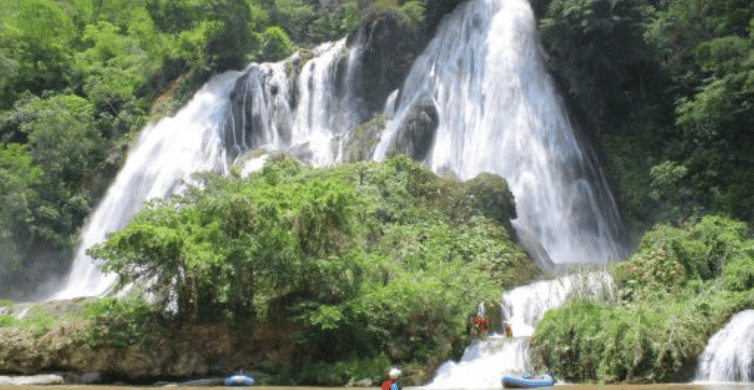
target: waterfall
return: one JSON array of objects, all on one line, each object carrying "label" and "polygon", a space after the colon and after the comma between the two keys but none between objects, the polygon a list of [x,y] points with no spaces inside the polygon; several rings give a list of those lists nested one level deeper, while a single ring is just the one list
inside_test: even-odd
[{"label": "waterfall", "polygon": [[529,339],[532,335],[537,322],[542,318],[547,310],[558,307],[571,298],[575,297],[601,299],[614,299],[614,285],[609,275],[605,271],[572,275],[548,281],[542,281],[515,288],[503,294],[502,301],[503,321],[510,325],[513,337],[509,339],[503,335],[493,334],[473,341],[465,351],[459,362],[449,361],[439,366],[433,380],[425,387],[442,389],[465,388],[499,388],[502,375],[507,372],[529,372],[533,369],[529,354]]},{"label": "waterfall", "polygon": [[182,180],[193,172],[204,171],[226,172],[227,168],[217,131],[225,112],[224,97],[232,87],[237,74],[229,73],[213,79],[204,86],[178,115],[147,126],[129,152],[126,162],[85,226],[80,241],[66,285],[55,295],[55,299],[62,299],[103,294],[111,288],[116,280],[115,274],[102,275],[97,266],[97,262],[84,253],[89,247],[104,240],[106,234],[122,228],[141,207],[144,201],[155,198],[163,198],[180,189]]},{"label": "waterfall", "polygon": [[512,222],[524,244],[544,264],[550,260],[556,264],[597,263],[620,259],[625,251],[620,242],[622,226],[615,201],[608,189],[605,178],[588,150],[579,142],[555,87],[543,64],[533,13],[527,0],[473,0],[460,5],[441,22],[433,39],[414,64],[403,86],[395,114],[376,149],[375,158],[380,159],[386,155],[413,108],[430,100],[437,110],[439,119],[431,148],[424,161],[434,172],[451,171],[464,181],[482,172],[498,173],[507,180],[515,197],[518,217]]},{"label": "waterfall", "polygon": [[84,227],[67,282],[53,298],[58,299],[104,294],[113,287],[116,275],[103,275],[97,265],[99,261],[86,255],[86,250],[95,244],[103,241],[108,233],[121,229],[148,200],[180,193],[193,173],[208,171],[226,174],[234,162],[239,162],[244,173],[260,168],[269,151],[283,150],[315,165],[333,164],[341,153],[344,133],[364,118],[359,108],[359,100],[353,97],[350,86],[359,63],[352,50],[346,50],[344,39],[337,42],[324,44],[315,49],[306,63],[296,55],[281,63],[250,64],[243,72],[230,71],[215,77],[205,84],[176,115],[147,126],[129,151],[126,162]]},{"label": "waterfall", "polygon": [[708,344],[699,360],[695,381],[700,382],[754,382],[754,310],[746,310],[735,315],[720,331],[710,338]]}]

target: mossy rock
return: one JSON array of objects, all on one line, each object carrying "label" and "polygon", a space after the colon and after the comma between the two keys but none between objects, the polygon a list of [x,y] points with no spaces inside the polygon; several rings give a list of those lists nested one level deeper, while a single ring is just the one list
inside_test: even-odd
[{"label": "mossy rock", "polygon": [[383,115],[375,113],[371,119],[359,125],[352,129],[345,144],[345,153],[344,160],[351,162],[369,160],[373,155],[376,147],[385,128],[385,119]]},{"label": "mossy rock", "polygon": [[412,106],[400,125],[394,138],[388,150],[388,154],[407,154],[415,160],[420,161],[424,160],[428,154],[433,142],[435,133],[439,123],[439,115],[436,107],[430,98],[424,98]]},{"label": "mossy rock", "polygon": [[481,173],[467,182],[467,194],[473,198],[473,206],[477,210],[484,216],[507,226],[509,226],[511,219],[517,218],[514,197],[505,179],[496,174],[488,173]]}]

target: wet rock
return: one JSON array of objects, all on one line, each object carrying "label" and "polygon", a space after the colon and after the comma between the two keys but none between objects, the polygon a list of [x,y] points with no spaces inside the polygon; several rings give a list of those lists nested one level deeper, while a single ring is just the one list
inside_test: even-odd
[{"label": "wet rock", "polygon": [[78,383],[87,384],[98,383],[102,381],[102,377],[100,373],[98,372],[88,372],[81,375],[80,382]]},{"label": "wet rock", "polygon": [[389,12],[385,12],[366,19],[363,23],[359,25],[349,38],[348,47],[356,45],[359,49],[361,69],[358,79],[359,86],[363,91],[362,95],[365,101],[367,112],[377,112],[381,111],[386,100],[390,93],[401,85],[419,51],[419,47],[414,29],[400,22],[396,16]]},{"label": "wet rock", "polygon": [[414,160],[421,161],[425,159],[432,145],[434,135],[438,125],[439,117],[437,110],[433,102],[429,98],[425,98],[413,105],[400,126],[388,150],[388,154],[402,153],[411,156]]},{"label": "wet rock", "polygon": [[360,380],[353,383],[352,386],[357,387],[371,387],[375,385],[374,380],[370,378],[366,378]]},{"label": "wet rock", "polygon": [[350,162],[367,160],[372,158],[376,147],[379,142],[381,135],[385,128],[385,119],[379,114],[375,114],[372,119],[352,129],[345,143],[344,150],[344,159]]},{"label": "wet rock", "polygon": [[224,378],[217,377],[219,378],[209,378],[192,380],[180,383],[180,386],[203,387],[222,386],[224,383]]}]

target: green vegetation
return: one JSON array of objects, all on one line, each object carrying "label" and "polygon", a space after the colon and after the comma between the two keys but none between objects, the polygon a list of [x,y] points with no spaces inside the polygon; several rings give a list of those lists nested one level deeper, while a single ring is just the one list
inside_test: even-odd
[{"label": "green vegetation", "polygon": [[694,223],[688,223],[680,228],[660,225],[645,234],[637,252],[626,261],[615,265],[611,270],[618,288],[618,302],[605,302],[585,300],[572,301],[557,310],[549,311],[538,325],[533,340],[534,350],[544,364],[569,381],[598,381],[602,382],[641,381],[663,382],[687,380],[693,375],[698,359],[708,340],[731,316],[744,309],[754,307],[754,240],[748,235],[744,224],[721,217],[707,216]]},{"label": "green vegetation", "polygon": [[[321,170],[309,169],[285,157],[248,178],[202,175],[204,187],[148,206],[128,226],[92,252],[109,260],[105,267],[122,275],[122,282],[154,276],[153,291],[161,301],[153,307],[138,299],[103,299],[72,317],[92,322],[91,344],[124,348],[145,343],[148,332],[159,331],[170,288],[178,287],[176,323],[224,323],[241,335],[258,325],[282,321],[296,325],[297,357],[287,365],[273,359],[266,363],[273,382],[339,384],[377,374],[392,362],[432,366],[460,351],[468,340],[462,335],[471,302],[498,301],[500,292],[539,275],[520,248],[511,244],[509,220],[515,215],[506,182],[495,175],[482,175],[464,184],[436,176],[401,156],[383,164],[359,163]],[[738,310],[754,307],[751,227],[754,198],[754,122],[754,8],[749,0],[538,0],[534,4],[549,65],[586,136],[604,150],[609,172],[617,184],[621,206],[637,237],[647,231],[634,256],[611,269],[619,288],[617,302],[578,300],[545,315],[533,340],[543,362],[570,381],[664,381],[687,377],[707,338]],[[23,273],[28,268],[65,271],[80,227],[122,163],[128,146],[146,122],[174,112],[213,73],[242,68],[247,61],[277,61],[299,50],[303,64],[313,45],[350,34],[357,24],[391,12],[418,48],[457,0],[396,1],[390,0],[315,2],[303,0],[25,0],[0,3],[0,283],[4,296],[18,300],[45,272]],[[35,308],[22,320],[0,314],[0,327],[31,329],[37,338],[66,318]],[[356,129],[348,151],[352,160],[364,159],[385,119],[376,115]],[[387,74],[397,83],[412,56],[390,59]]]},{"label": "green vegetation", "polygon": [[751,153],[754,142],[752,106],[754,61],[754,6],[747,0],[710,1],[706,0],[671,1],[627,0],[553,0],[540,2],[549,5],[540,25],[543,42],[549,54],[549,64],[562,83],[572,105],[604,147],[619,186],[626,212],[637,233],[646,230],[656,222],[679,223],[690,217],[711,214],[722,214],[752,223],[754,219],[750,205],[754,199],[754,187],[750,185],[754,169]]},{"label": "green vegetation", "polygon": [[[2,294],[19,299],[52,272],[64,272],[71,256],[78,231],[122,163],[128,146],[137,131],[149,121],[174,112],[213,74],[229,69],[241,69],[249,61],[275,61],[317,44],[345,36],[363,19],[384,12],[393,12],[406,24],[419,25],[424,14],[421,2],[357,1],[313,2],[302,0],[74,0],[30,0],[0,4],[0,188],[0,284],[12,286]],[[31,275],[21,272],[30,267],[49,270]]]},{"label": "green vegetation", "polygon": [[512,197],[503,178],[487,174],[465,183],[440,178],[403,155],[381,163],[355,163],[327,169],[309,169],[292,158],[282,157],[247,178],[198,175],[204,184],[168,201],[154,202],[138,214],[124,229],[109,236],[106,242],[91,249],[90,254],[107,260],[103,269],[119,273],[121,285],[136,280],[153,280],[148,289],[163,299],[163,307],[169,303],[167,292],[173,285],[177,292],[177,321],[187,323],[222,321],[242,334],[250,334],[258,323],[290,321],[301,330],[294,335],[301,359],[283,370],[293,370],[303,383],[342,384],[365,372],[358,367],[371,367],[375,369],[387,359],[394,362],[415,362],[435,366],[464,347],[466,318],[476,312],[477,302],[500,300],[501,284],[516,285],[538,274],[522,249],[512,244],[506,226],[511,216]]},{"label": "green vegetation", "polygon": [[87,344],[90,348],[100,346],[113,346],[124,349],[137,344],[143,349],[147,349],[149,335],[162,325],[163,329],[166,325],[159,322],[162,317],[156,311],[154,306],[147,304],[144,298],[134,294],[129,294],[126,298],[120,299],[105,297],[88,304],[84,307],[83,318],[94,320],[89,330]]}]

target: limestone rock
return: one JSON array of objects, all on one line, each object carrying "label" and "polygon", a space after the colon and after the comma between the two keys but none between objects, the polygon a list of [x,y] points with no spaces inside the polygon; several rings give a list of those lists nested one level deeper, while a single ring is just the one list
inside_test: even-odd
[{"label": "limestone rock", "polygon": [[389,12],[384,12],[366,19],[363,23],[359,25],[349,39],[348,46],[358,45],[361,49],[360,54],[361,71],[357,82],[363,90],[363,95],[368,112],[380,112],[389,94],[401,85],[419,51],[419,47],[415,32],[412,28],[401,23],[395,15]]},{"label": "limestone rock", "polygon": [[213,378],[199,379],[188,381],[180,383],[180,386],[195,387],[206,387],[223,386],[224,382],[224,378],[220,377],[216,377],[218,378]]},{"label": "limestone rock", "polygon": [[348,138],[345,143],[344,152],[344,159],[349,162],[369,160],[372,157],[381,135],[385,128],[385,120],[380,114],[376,114],[372,119],[352,129]]},{"label": "limestone rock", "polygon": [[423,98],[413,105],[401,124],[388,150],[388,154],[399,153],[409,154],[414,160],[421,161],[425,159],[431,147],[437,127],[439,123],[439,115],[433,102],[428,98]]},{"label": "limestone rock", "polygon": [[353,383],[352,386],[357,387],[370,387],[374,386],[374,381],[370,378],[366,378],[360,380]]}]

